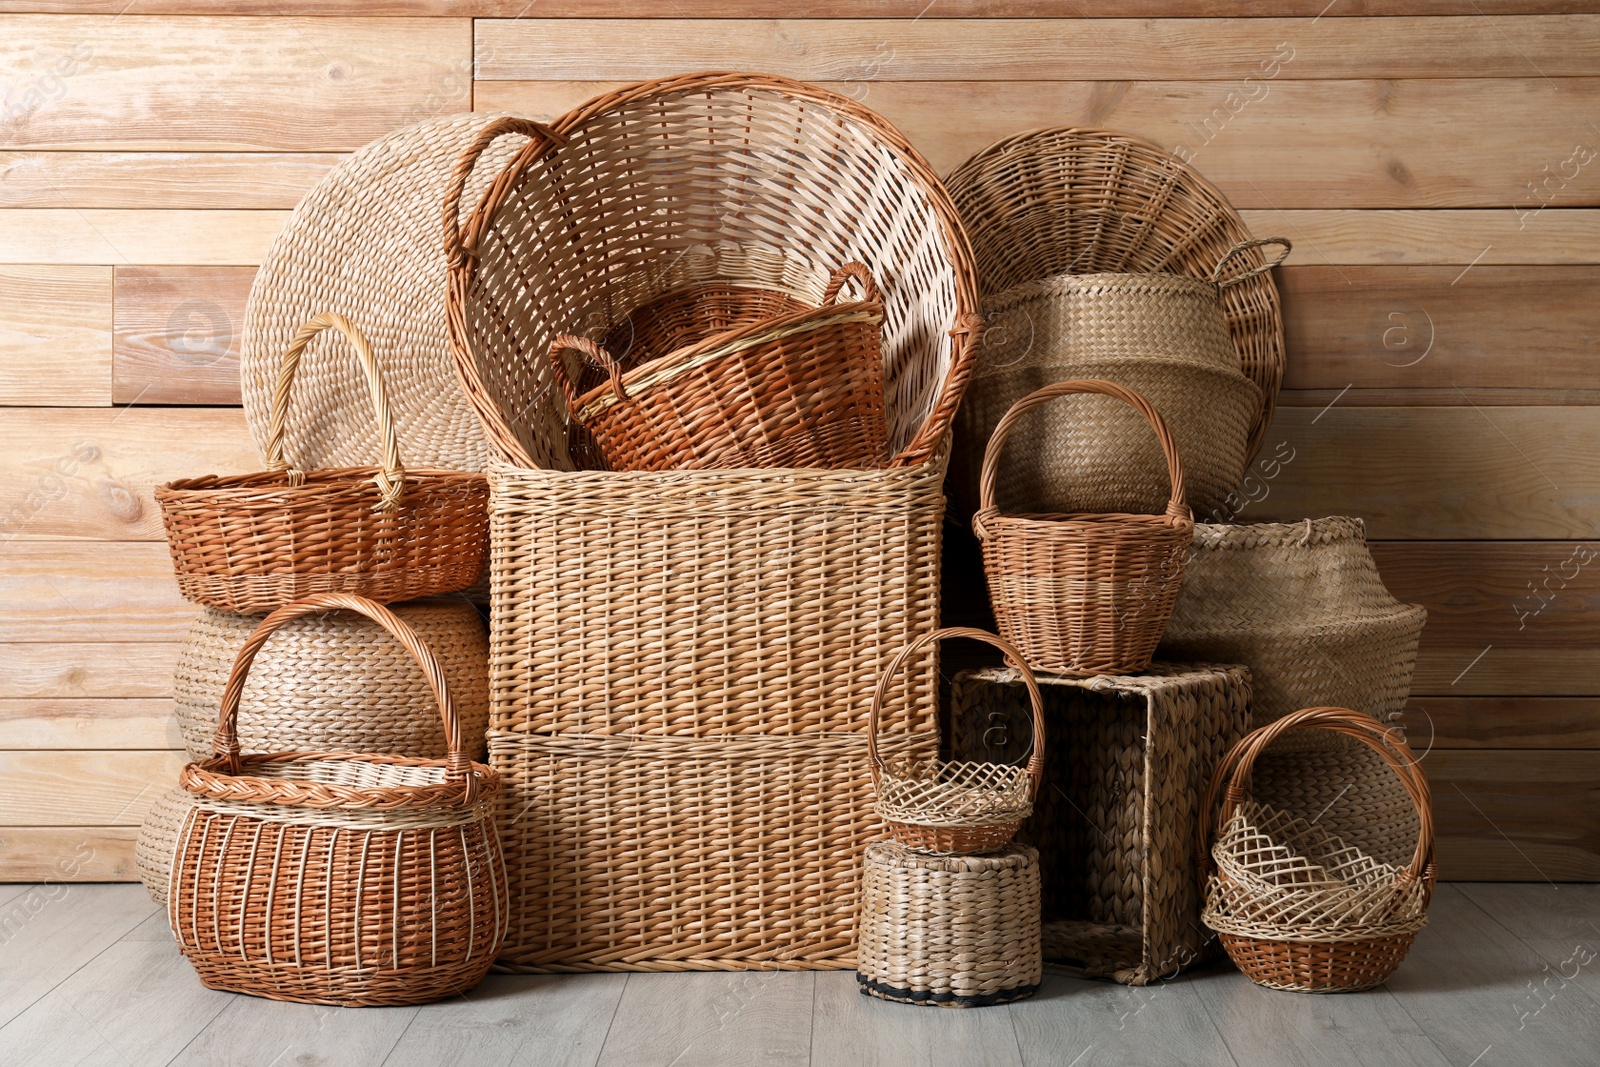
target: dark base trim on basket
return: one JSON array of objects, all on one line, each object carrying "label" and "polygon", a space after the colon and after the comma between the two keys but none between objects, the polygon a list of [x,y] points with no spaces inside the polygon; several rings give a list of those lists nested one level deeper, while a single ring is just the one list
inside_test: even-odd
[{"label": "dark base trim on basket", "polygon": [[894,987],[869,978],[858,971],[856,977],[862,994],[896,1002],[956,1008],[968,1008],[998,1005],[1024,999],[1035,994],[1041,986],[1036,983],[1015,987],[994,993],[974,996],[963,996],[948,992],[940,993],[924,990],[911,990]]}]

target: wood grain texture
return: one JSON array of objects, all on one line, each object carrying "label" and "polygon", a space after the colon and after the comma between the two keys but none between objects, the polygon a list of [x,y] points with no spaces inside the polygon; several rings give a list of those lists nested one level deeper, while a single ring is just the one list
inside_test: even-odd
[{"label": "wood grain texture", "polygon": [[4,918],[14,921],[15,929],[3,946],[5,965],[0,967],[0,1026],[5,1025],[57,985],[101,953],[157,909],[143,892],[129,892],[121,886],[49,886],[34,887],[24,896],[21,914],[15,900]]},{"label": "wood grain texture", "polygon": [[[422,1006],[384,1062],[384,1067],[437,1067],[441,1064],[473,1064],[492,1063],[506,1067],[594,1067],[629,976],[617,973],[549,976],[491,975],[465,999]],[[541,1006],[536,1012],[521,1009],[532,1002]]]},{"label": "wood grain texture", "polygon": [[0,826],[0,876],[12,881],[111,882],[138,881],[134,854],[137,826],[81,827]]},{"label": "wood grain texture", "polygon": [[1500,264],[1592,264],[1600,260],[1600,211],[1553,207],[1538,215],[1502,208],[1469,210],[1248,210],[1241,213],[1253,233],[1288,236],[1295,244],[1294,259],[1299,264],[1458,264],[1463,269]]},{"label": "wood grain texture", "polygon": [[171,698],[173,673],[180,647],[178,643],[98,643],[11,644],[0,647],[0,697],[19,699]]},{"label": "wood grain texture", "polygon": [[119,150],[297,150],[322,152],[351,150],[392,129],[444,111],[465,108],[470,100],[472,25],[467,19],[347,18],[121,18],[0,15],[0,61],[25,87],[12,93],[3,132],[10,147]]},{"label": "wood grain texture", "polygon": [[1448,880],[1527,881],[1600,881],[1600,751],[1471,751],[1434,749],[1423,762],[1432,789],[1441,878]]},{"label": "wood grain texture", "polygon": [[[1551,197],[1553,209],[1527,219],[1529,230],[1559,243],[1553,208],[1600,205],[1599,161],[1577,169],[1569,161],[1578,143],[1600,148],[1600,135],[1585,125],[1600,106],[1600,78],[1541,79],[1531,72],[1526,79],[1477,79],[1296,82],[1278,78],[1241,108],[1226,83],[1151,81],[908,82],[822,83],[882,113],[944,174],[1004,135],[1033,128],[1075,124],[1127,132],[1184,154],[1239,207],[1257,210],[1444,207],[1495,208],[1514,219],[1513,204],[1527,211]],[[592,69],[584,81],[477,82],[473,105],[479,110],[508,110],[551,119],[620,81],[596,81]],[[1475,126],[1472,138],[1460,137],[1458,124],[1463,113],[1493,113],[1503,121]],[[1058,73],[1081,79],[1079,71],[1064,69]]]},{"label": "wood grain texture", "polygon": [[0,209],[0,262],[71,264],[152,265],[259,265],[272,239],[290,215],[288,211],[212,210],[24,209]]},{"label": "wood grain texture", "polygon": [[1458,891],[1493,917],[1498,923],[1520,939],[1530,943],[1541,940],[1567,940],[1570,950],[1572,939],[1595,940],[1600,924],[1600,884],[1561,885],[1537,884],[1523,885],[1487,883],[1459,885]]},{"label": "wood grain texture", "polygon": [[118,404],[240,405],[239,355],[246,302],[256,272],[254,267],[118,267],[115,272],[113,399]]},{"label": "wood grain texture", "polygon": [[1408,735],[1417,749],[1471,749],[1549,748],[1600,749],[1600,698],[1586,697],[1572,698],[1519,696],[1503,697],[1413,696],[1405,712]]},{"label": "wood grain texture", "polygon": [[478,80],[593,78],[596,54],[604,57],[604,76],[625,80],[665,77],[687,70],[759,70],[816,81],[1050,80],[1069,70],[1075,78],[1121,81],[1179,79],[1222,81],[1276,76],[1284,79],[1585,76],[1600,68],[1600,19],[1586,14],[1487,20],[1480,16],[1329,20],[1314,26],[1300,19],[1075,20],[1070,23],[1015,21],[956,22],[942,17],[905,21],[845,20],[485,20],[477,23],[474,37]]},{"label": "wood grain texture", "polygon": [[86,409],[33,408],[16,411],[8,419],[13,432],[0,439],[0,516],[6,516],[6,531],[15,538],[91,537],[103,540],[158,540],[164,538],[159,508],[153,499],[153,487],[173,479],[210,473],[229,474],[259,470],[261,462],[248,436],[242,411],[235,408],[164,409],[156,408]]},{"label": "wood grain texture", "polygon": [[1130,1063],[1159,1067],[1234,1067],[1235,1061],[1197,993],[1194,982],[1183,978],[1140,988],[1047,974],[1039,995],[1007,1007],[1015,1029],[1016,1044],[1026,1064],[1070,1064],[1074,1067],[1121,1067]]},{"label": "wood grain texture", "polygon": [[341,1067],[379,1067],[420,1009],[413,1007],[345,1009],[309,1006],[237,996],[170,1062],[173,1067],[213,1067],[218,1063],[248,1067],[282,1067],[287,1064],[337,1064]]},{"label": "wood grain texture", "polygon": [[812,1063],[883,1067],[913,1063],[926,1067],[968,1067],[977,1063],[990,1067],[1024,1067],[1008,1011],[970,1011],[970,1024],[954,1031],[946,1025],[941,1011],[907,1010],[905,1006],[862,995],[854,972],[820,972],[815,975],[810,1051]]},{"label": "wood grain texture", "polygon": [[633,1067],[640,1064],[692,1063],[706,1067],[742,1067],[749,1062],[744,1050],[752,1046],[763,1049],[762,1063],[774,1067],[809,1064],[810,1028],[809,1007],[813,999],[812,982],[776,981],[785,971],[728,973],[630,974],[598,1062],[598,1067]]},{"label": "wood grain texture", "polygon": [[0,699],[0,750],[30,751],[103,749],[149,750],[183,747],[184,741],[175,721],[172,700],[127,698],[111,699],[68,698],[64,699]]},{"label": "wood grain texture", "polygon": [[112,294],[109,268],[88,266],[0,265],[0,406],[26,405],[101,406],[110,404]]},{"label": "wood grain texture", "polygon": [[152,802],[175,783],[185,760],[179,751],[0,752],[0,825],[37,826],[138,826]]},{"label": "wood grain texture", "polygon": [[0,550],[0,643],[181,643],[198,608],[178,595],[168,548],[160,542],[12,541]]},{"label": "wood grain texture", "polygon": [[0,151],[0,208],[201,209],[289,209],[344,156],[328,153],[86,152],[65,151]]},{"label": "wood grain texture", "polygon": [[[1239,0],[939,0],[939,13],[947,18],[1132,18],[1367,17],[1393,15],[1580,14],[1592,11],[1592,4],[1579,0],[1347,0],[1331,5],[1324,0],[1277,0],[1268,6]],[[311,0],[0,0],[0,12],[50,12],[70,14],[324,15],[327,5]],[[773,14],[772,0],[677,0],[665,6],[656,0],[539,0],[538,18],[761,18]],[[528,0],[360,0],[359,12],[368,16],[435,16],[520,18],[530,15]],[[804,6],[805,18],[922,18],[929,10],[928,0],[813,0]]]}]

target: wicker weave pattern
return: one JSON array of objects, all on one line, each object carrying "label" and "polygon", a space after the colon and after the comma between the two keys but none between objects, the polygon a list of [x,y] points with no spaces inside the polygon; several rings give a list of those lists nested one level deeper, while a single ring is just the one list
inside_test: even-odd
[{"label": "wicker weave pattern", "polygon": [[154,902],[165,907],[167,903],[173,856],[180,832],[195,802],[193,797],[184,790],[175,788],[167,791],[150,808],[141,824],[135,847],[135,861],[141,882]]},{"label": "wicker weave pattern", "polygon": [[[547,126],[505,122],[472,147],[481,148],[504,132],[531,137],[461,227],[459,189],[445,198],[446,250],[453,266],[448,303],[453,341],[464,385],[501,457],[519,466],[568,469],[566,412],[545,357],[556,335],[577,330],[601,337],[633,310],[676,288],[670,276],[677,259],[695,253],[729,257],[720,282],[762,286],[764,281],[735,271],[732,259],[749,251],[777,254],[810,274],[804,300],[817,304],[828,271],[840,263],[862,261],[884,287],[883,379],[891,451],[904,463],[922,462],[938,451],[964,389],[978,327],[976,292],[966,239],[938,179],[899,133],[861,105],[803,83],[762,75],[706,73],[640,83],[595,98]],[[462,180],[476,165],[470,148],[457,166]]]},{"label": "wicker weave pattern", "polygon": [[1033,848],[1015,847],[987,856],[936,857],[920,854],[892,842],[877,842],[866,848],[857,976],[863,993],[889,1000],[952,1007],[973,1007],[1019,1000],[1035,993],[1042,979],[1039,856]]},{"label": "wicker weave pattern", "polygon": [[[751,735],[711,740],[677,737],[599,737],[490,733],[491,761],[507,783],[502,811],[514,916],[502,962],[539,971],[647,971],[846,968],[853,965],[860,851],[881,829],[872,811],[872,789],[865,735],[858,733],[775,737]],[[937,733],[898,734],[884,743],[896,758],[929,758],[937,752]]]}]

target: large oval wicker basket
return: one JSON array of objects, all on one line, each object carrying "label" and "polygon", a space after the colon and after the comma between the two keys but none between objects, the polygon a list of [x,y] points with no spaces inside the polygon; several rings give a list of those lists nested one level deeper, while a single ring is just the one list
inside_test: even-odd
[{"label": "large oval wicker basket", "polygon": [[[762,75],[706,73],[629,85],[593,99],[547,126],[509,120],[490,125],[461,159],[445,209],[446,252],[452,265],[448,312],[461,378],[497,450],[510,464],[572,470],[566,405],[547,362],[550,345],[562,333],[602,339],[638,309],[681,289],[733,285],[782,290],[811,307],[819,304],[831,270],[844,262],[863,262],[883,288],[882,367],[890,452],[902,464],[926,461],[938,451],[964,390],[979,323],[969,247],[942,184],[902,136],[873,112],[843,97],[797,81]],[[500,135],[529,137],[462,226],[460,184],[475,170],[477,155]]]}]

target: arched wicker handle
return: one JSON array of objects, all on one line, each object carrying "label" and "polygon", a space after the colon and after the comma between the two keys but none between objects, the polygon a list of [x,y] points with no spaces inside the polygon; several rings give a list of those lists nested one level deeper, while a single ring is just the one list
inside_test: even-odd
[{"label": "arched wicker handle", "polygon": [[861,283],[864,292],[863,301],[881,303],[883,299],[882,293],[868,267],[859,261],[852,261],[843,264],[834,270],[831,275],[823,294],[821,305],[825,307],[834,305],[845,282],[850,278],[854,278]]},{"label": "arched wicker handle", "polygon": [[[1256,276],[1266,273],[1283,263],[1292,249],[1292,243],[1285,237],[1270,237],[1240,242],[1231,247],[1218,261],[1212,272],[1211,281],[1221,289],[1225,289]],[[1255,267],[1226,280],[1222,279],[1225,266],[1239,254],[1250,249],[1268,246],[1278,246],[1282,249],[1275,258],[1271,258],[1263,265]]]},{"label": "arched wicker handle", "polygon": [[1026,770],[1031,782],[1030,800],[1036,797],[1041,784],[1044,760],[1045,732],[1042,695],[1035,676],[1019,650],[1005,639],[984,630],[967,627],[954,627],[941,629],[921,635],[900,651],[879,678],[870,706],[868,737],[868,751],[875,787],[879,783],[885,767],[877,746],[877,738],[882,706],[888,694],[888,687],[898,675],[908,658],[931,643],[950,638],[967,638],[984,642],[1001,651],[1007,664],[1019,671],[1029,692],[1032,708],[1032,747]]},{"label": "arched wicker handle", "polygon": [[466,783],[468,790],[466,802],[471,804],[476,788],[470,760],[463,750],[461,726],[441,667],[431,650],[405,621],[381,604],[353,594],[330,592],[313,594],[277,609],[265,618],[247,640],[236,657],[223,694],[218,728],[214,741],[214,754],[227,760],[228,773],[238,775],[242,768],[237,732],[237,715],[244,685],[257,653],[283,624],[303,616],[337,610],[353,611],[375,621],[396,638],[422,669],[438,705],[447,742],[446,780]]},{"label": "arched wicker handle", "polygon": [[1027,395],[1014,403],[993,431],[985,450],[980,480],[980,507],[973,519],[973,529],[980,539],[986,536],[983,521],[998,515],[995,497],[999,461],[1010,434],[1020,419],[1033,409],[1049,401],[1066,395],[1099,394],[1123,401],[1136,409],[1154,430],[1168,466],[1171,492],[1165,514],[1169,519],[1180,522],[1192,522],[1192,514],[1186,502],[1182,464],[1174,438],[1159,413],[1143,395],[1117,383],[1099,379],[1073,379],[1052,384]]},{"label": "arched wicker handle", "polygon": [[[1250,775],[1257,757],[1274,741],[1289,731],[1300,729],[1322,729],[1353,737],[1377,752],[1398,777],[1415,806],[1419,820],[1418,840],[1411,861],[1401,878],[1422,881],[1429,898],[1437,876],[1434,855],[1435,848],[1430,789],[1416,757],[1398,731],[1384,726],[1367,714],[1340,707],[1317,707],[1296,711],[1249,733],[1229,750],[1212,773],[1198,819],[1199,838],[1196,859],[1202,895],[1215,866],[1210,847],[1213,830],[1221,832],[1247,794]],[[1221,793],[1221,809],[1216,810]]]},{"label": "arched wicker handle", "polygon": [[290,472],[291,482],[298,484],[304,473],[293,468],[284,456],[288,405],[294,379],[303,354],[312,339],[325,329],[332,328],[344,335],[353,347],[363,370],[375,411],[380,443],[380,456],[374,481],[380,493],[380,500],[373,510],[391,512],[398,509],[404,486],[404,477],[393,419],[376,357],[366,337],[342,314],[327,312],[313,318],[300,328],[286,352],[280,369],[270,407],[266,468],[273,472]]},{"label": "arched wicker handle", "polygon": [[449,268],[460,268],[475,250],[468,244],[466,226],[460,218],[459,208],[466,184],[480,156],[494,140],[507,134],[520,134],[530,139],[524,148],[516,166],[508,166],[498,177],[495,184],[499,185],[518,176],[526,162],[553,147],[564,145],[567,139],[546,124],[530,119],[507,116],[492,121],[485,125],[457,159],[453,167],[443,204],[444,250]]},{"label": "arched wicker handle", "polygon": [[553,372],[567,399],[571,418],[578,420],[580,398],[563,362],[562,354],[567,351],[576,351],[607,372],[614,394],[619,401],[629,399],[622,380],[621,367],[605,348],[588,339],[570,334],[560,334],[553,340],[548,353]]}]

